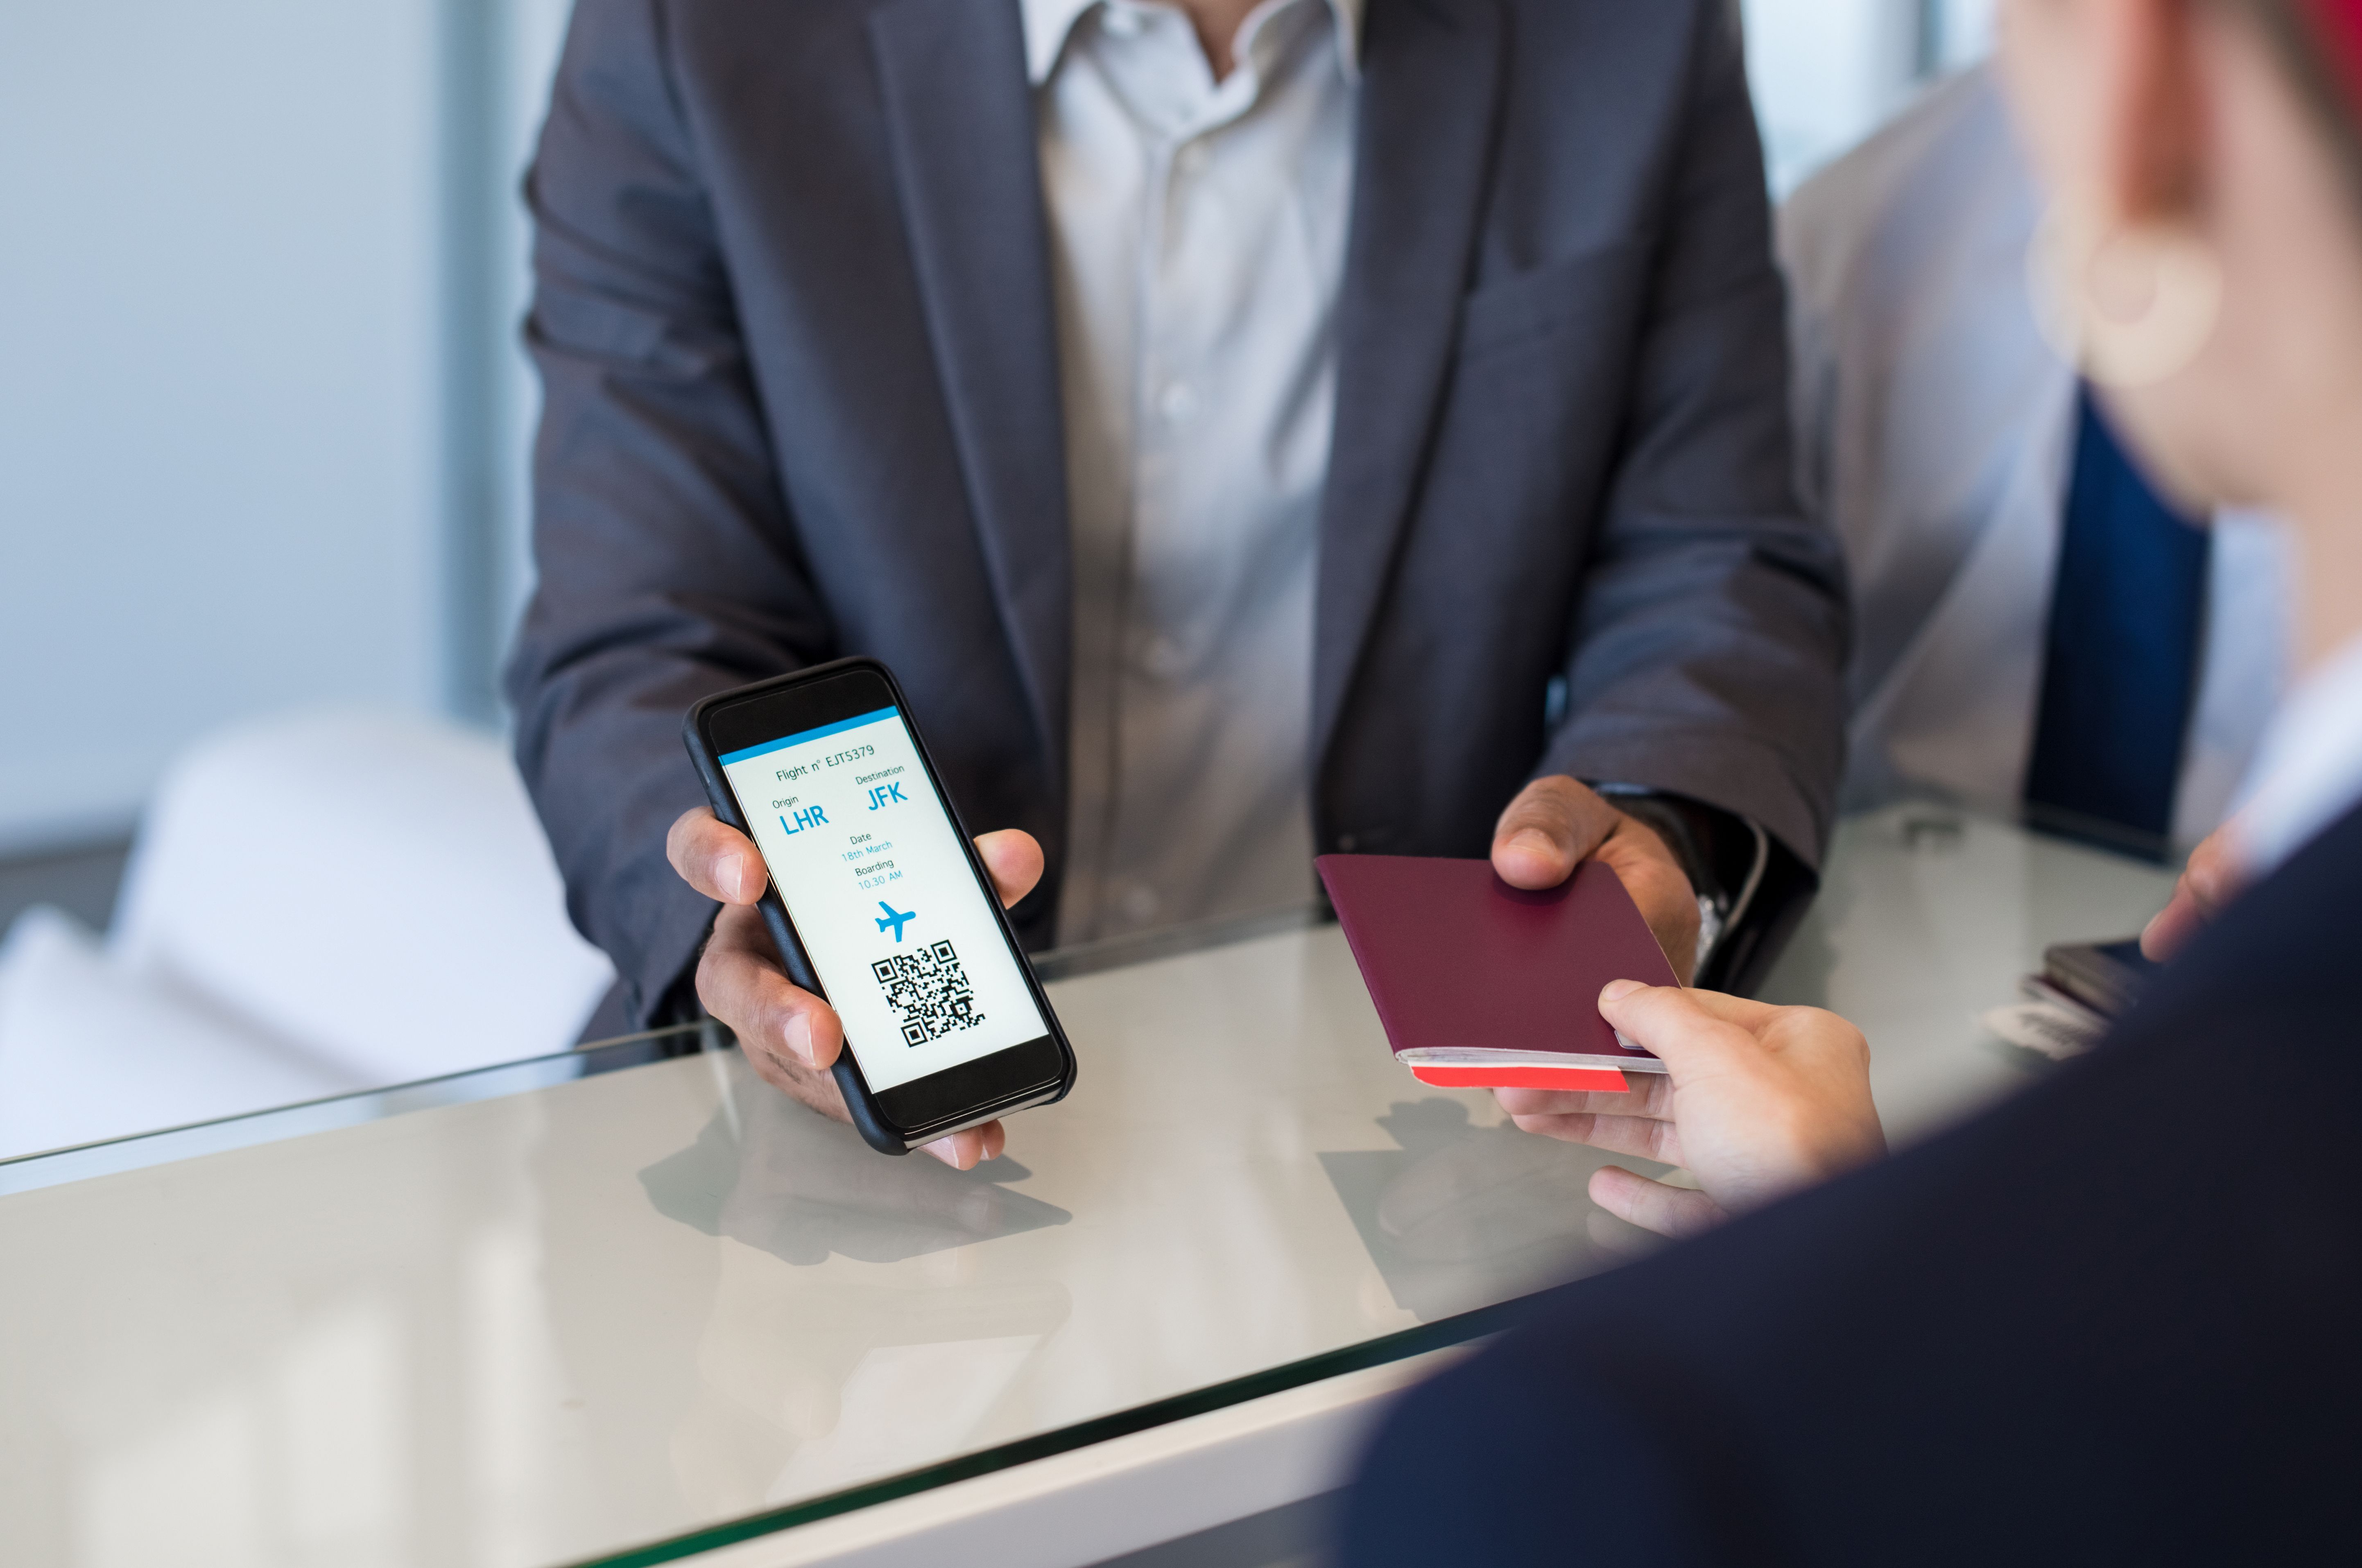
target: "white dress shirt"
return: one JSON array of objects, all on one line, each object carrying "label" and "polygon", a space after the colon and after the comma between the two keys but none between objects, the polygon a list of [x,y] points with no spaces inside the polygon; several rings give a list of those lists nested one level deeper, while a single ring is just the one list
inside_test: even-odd
[{"label": "white dress shirt", "polygon": [[1306,900],[1313,890],[1308,751],[1317,519],[1328,468],[1336,366],[1333,324],[1350,213],[1360,6],[1356,0],[1265,0],[1240,28],[1231,73],[1217,83],[1188,18],[1171,6],[1124,0],[1023,0],[1057,307],[1076,582],[1070,841],[1057,928],[1061,944]]},{"label": "white dress shirt", "polygon": [[[2038,335],[2025,294],[2025,255],[2042,207],[1987,70],[1978,67],[1945,83],[1796,192],[1779,214],[1779,248],[1791,283],[1803,488],[1842,537],[1858,606],[1846,809],[1929,791],[2004,812],[2018,806],[2032,744],[2075,424],[2075,375]],[[2224,513],[2214,521],[2200,685],[2175,799],[2174,838],[2192,844],[2221,823],[2287,682],[2288,561],[2279,526],[2259,515]]]}]

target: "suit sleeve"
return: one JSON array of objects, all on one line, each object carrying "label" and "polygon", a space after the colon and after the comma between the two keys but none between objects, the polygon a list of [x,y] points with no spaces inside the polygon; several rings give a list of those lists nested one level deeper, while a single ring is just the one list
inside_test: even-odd
[{"label": "suit sleeve", "polygon": [[795,543],[773,461],[692,131],[670,81],[663,8],[653,0],[580,0],[574,14],[526,193],[535,226],[535,291],[524,335],[543,383],[544,406],[534,458],[534,551],[538,579],[507,674],[518,762],[563,872],[573,923],[614,960],[635,1022],[654,1022],[701,944],[715,908],[679,881],[664,856],[669,823],[705,798],[679,738],[683,712],[701,696],[830,657],[833,631]]},{"label": "suit sleeve", "polygon": [[1842,675],[1848,629],[1842,560],[1835,539],[1799,509],[1792,469],[1783,290],[1771,254],[1769,202],[1735,21],[1723,6],[1704,5],[1692,57],[1688,117],[1667,170],[1663,218],[1627,403],[1627,423],[1570,635],[1568,712],[1537,771],[1642,785],[1683,794],[1760,823],[1809,864],[1816,864],[1826,841],[1843,758]]},{"label": "suit sleeve", "polygon": [[1575,1562],[1603,1568],[1692,1568],[1751,1560],[1723,1551],[1732,1533],[1696,1485],[1700,1474],[1680,1442],[1646,1418],[1647,1402],[1585,1373],[1562,1342],[1529,1334],[1513,1337],[1406,1395],[1381,1426],[1345,1498],[1333,1561],[1337,1568],[1429,1568],[1446,1563],[1486,1564],[1486,1568],[1555,1568]]}]

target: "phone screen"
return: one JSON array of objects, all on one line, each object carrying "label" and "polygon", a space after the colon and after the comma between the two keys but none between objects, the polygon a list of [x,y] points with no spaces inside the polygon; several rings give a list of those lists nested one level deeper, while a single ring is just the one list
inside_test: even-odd
[{"label": "phone screen", "polygon": [[1050,1032],[928,775],[900,710],[889,706],[723,753],[719,761],[811,962],[844,1024],[846,1043],[872,1090],[888,1089],[1045,1036]]}]

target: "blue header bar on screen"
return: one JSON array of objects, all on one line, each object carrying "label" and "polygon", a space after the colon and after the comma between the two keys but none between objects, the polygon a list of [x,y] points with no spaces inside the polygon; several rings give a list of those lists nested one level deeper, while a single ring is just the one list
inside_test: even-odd
[{"label": "blue header bar on screen", "polygon": [[826,736],[896,717],[899,710],[891,706],[818,727],[799,732],[752,746],[723,754],[719,760],[724,766],[729,766],[788,747],[811,742]]}]

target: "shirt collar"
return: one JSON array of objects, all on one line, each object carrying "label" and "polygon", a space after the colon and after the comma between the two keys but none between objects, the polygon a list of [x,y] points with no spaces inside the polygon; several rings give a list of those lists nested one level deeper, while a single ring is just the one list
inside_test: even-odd
[{"label": "shirt collar", "polygon": [[[1021,0],[1030,82],[1037,87],[1045,83],[1056,69],[1066,42],[1079,20],[1107,0]],[[1362,17],[1367,0],[1326,0],[1337,28],[1341,62],[1349,78],[1358,78]]]},{"label": "shirt collar", "polygon": [[2233,821],[2235,840],[2248,874],[2259,880],[2362,800],[2362,639],[2356,639],[2321,663],[2299,684],[2269,723]]}]

